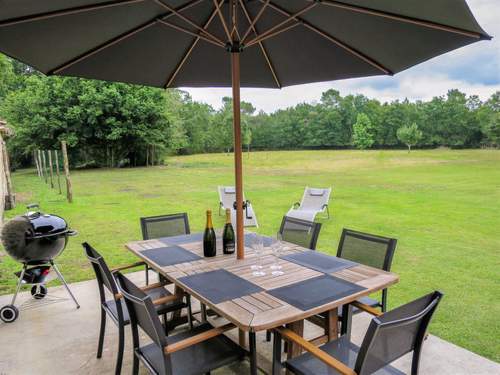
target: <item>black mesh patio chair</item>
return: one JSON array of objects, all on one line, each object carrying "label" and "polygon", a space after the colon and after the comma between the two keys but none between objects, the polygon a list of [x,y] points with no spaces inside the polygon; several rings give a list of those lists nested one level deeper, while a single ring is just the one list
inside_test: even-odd
[{"label": "black mesh patio chair", "polygon": [[[337,257],[349,260],[376,268],[384,270],[389,272],[391,267],[393,257],[397,243],[396,239],[360,232],[344,228],[342,232],[337,252]],[[362,312],[358,309],[347,305],[337,311],[341,322],[341,331],[343,334],[350,332],[350,315]],[[386,312],[388,291],[386,287],[381,293],[381,301],[370,297],[361,297],[358,301],[368,306],[380,308],[382,312]],[[326,318],[325,314],[320,314],[316,318],[309,320],[313,323],[321,326],[326,329]]]},{"label": "black mesh patio chair", "polygon": [[286,328],[278,328],[274,330],[273,369],[273,374],[279,374],[282,366],[281,359],[281,339],[283,338],[301,347],[306,353],[286,361],[284,365],[292,373],[303,375],[329,374],[364,375],[374,374],[381,375],[403,375],[405,374],[389,364],[408,353],[413,352],[411,370],[412,375],[418,374],[421,351],[427,328],[432,317],[443,295],[436,291],[386,313],[382,313],[371,307],[358,302],[354,303],[357,307],[375,315],[370,324],[360,347],[352,343],[347,335],[342,336],[338,339],[318,347]]},{"label": "black mesh patio chair", "polygon": [[[98,341],[97,358],[101,358],[103,349],[103,344],[107,315],[118,326],[119,332],[118,352],[116,366],[115,370],[116,374],[120,374],[123,357],[124,343],[124,327],[130,323],[130,317],[121,294],[119,292],[116,282],[114,273],[123,270],[143,265],[143,262],[139,262],[129,265],[110,270],[103,258],[94,248],[87,243],[82,244],[95,273],[99,290],[101,309],[101,315],[100,332]],[[154,310],[156,315],[162,315],[166,326],[167,320],[167,313],[177,311],[183,308],[188,308],[188,317],[190,328],[192,325],[189,295],[178,296],[172,294],[164,288],[162,283],[157,283],[141,288],[142,291],[155,300],[155,306]],[[107,290],[111,296],[107,297],[106,290]]]},{"label": "black mesh patio chair", "polygon": [[[211,371],[241,359],[245,353],[241,348],[223,334],[223,333],[236,327],[231,323],[215,328],[208,323],[203,323],[195,328],[169,337],[165,335],[155,309],[154,300],[137,287],[118,271],[117,276],[119,288],[125,299],[128,310],[130,314],[134,351],[133,374],[138,374],[139,368],[139,360],[152,374],[180,374],[184,375],[209,373]],[[139,339],[138,328],[139,326],[152,341],[152,343],[141,345]]]},{"label": "black mesh patio chair", "polygon": [[[190,234],[189,222],[187,213],[177,213],[175,214],[171,214],[147,217],[140,218],[141,229],[143,238],[145,240],[167,237]],[[146,264],[146,285],[149,284],[149,272],[150,268]]]},{"label": "black mesh patio chair", "polygon": [[[396,239],[360,232],[344,228],[340,240],[337,253],[337,257],[350,260],[361,264],[384,270],[389,272],[391,268],[393,257],[397,243]],[[382,290],[381,297],[381,301],[366,297],[360,299],[360,302],[375,307],[380,307],[383,313],[387,307],[387,297],[388,291],[387,288]]]},{"label": "black mesh patio chair", "polygon": [[282,240],[301,246],[308,249],[315,250],[320,230],[321,230],[321,224],[300,219],[284,216],[278,233],[281,237]]}]

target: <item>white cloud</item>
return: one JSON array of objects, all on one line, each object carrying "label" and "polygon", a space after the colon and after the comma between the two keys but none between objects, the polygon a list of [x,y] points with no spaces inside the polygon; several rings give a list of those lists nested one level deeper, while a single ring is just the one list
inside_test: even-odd
[{"label": "white cloud", "polygon": [[[480,25],[491,35],[496,36],[492,41],[484,41],[457,50],[439,57],[392,77],[386,77],[364,78],[303,85],[288,87],[281,90],[263,89],[242,89],[241,98],[254,104],[258,110],[269,112],[295,105],[302,102],[311,102],[320,100],[321,93],[331,88],[339,90],[342,95],[359,93],[383,101],[388,101],[407,98],[411,100],[426,100],[435,96],[444,95],[450,88],[456,88],[470,95],[475,94],[484,99],[500,89],[500,23],[498,19],[500,15],[500,2],[496,0],[468,0],[468,3]],[[193,99],[207,103],[216,108],[220,108],[222,96],[231,96],[231,89],[219,88],[207,88],[193,89],[185,89],[192,95]],[[481,70],[481,64],[489,66],[487,70]]]}]

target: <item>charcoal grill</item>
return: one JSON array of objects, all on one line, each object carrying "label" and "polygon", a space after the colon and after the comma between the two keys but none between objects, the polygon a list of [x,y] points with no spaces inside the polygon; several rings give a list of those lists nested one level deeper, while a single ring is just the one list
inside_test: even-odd
[{"label": "charcoal grill", "polygon": [[23,215],[17,216],[6,223],[2,230],[2,241],[5,251],[14,259],[23,265],[21,271],[14,274],[18,277],[17,288],[10,305],[3,306],[0,310],[0,319],[7,323],[15,322],[19,315],[19,309],[15,304],[19,292],[23,284],[32,285],[31,294],[33,298],[39,300],[45,298],[48,291],[45,285],[51,270],[53,269],[78,308],[80,307],[76,299],[65,281],[54,260],[65,249],[69,237],[77,234],[77,232],[69,228],[65,220],[57,215],[46,214],[35,209],[39,208],[37,204],[27,206],[29,211]]}]

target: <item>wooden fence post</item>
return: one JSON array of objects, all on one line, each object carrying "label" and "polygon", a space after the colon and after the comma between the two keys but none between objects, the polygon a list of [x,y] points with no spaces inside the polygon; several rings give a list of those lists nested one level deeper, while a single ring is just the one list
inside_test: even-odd
[{"label": "wooden fence post", "polygon": [[43,178],[44,180],[44,172],[43,167],[41,154],[41,150],[39,150],[37,151],[38,157],[38,162],[40,170],[42,180]]},{"label": "wooden fence post", "polygon": [[56,150],[54,150],[55,156],[55,161],[57,177],[59,192],[59,194],[63,194],[62,193],[60,178],[60,169],[59,164],[58,151]]},{"label": "wooden fence post", "polygon": [[48,183],[47,166],[45,152],[44,150],[41,151],[42,155],[42,159],[44,174],[45,182]]},{"label": "wooden fence post", "polygon": [[50,172],[50,180],[51,188],[54,188],[53,175],[52,157],[52,155],[51,150],[48,150],[48,161]]},{"label": "wooden fence post", "polygon": [[41,174],[38,161],[37,155],[37,151],[35,151],[37,150],[33,151],[33,157],[36,169],[37,174],[39,178],[41,178]]},{"label": "wooden fence post", "polygon": [[61,144],[62,148],[63,161],[66,180],[67,194],[67,199],[69,203],[71,203],[73,199],[72,192],[72,188],[70,176],[69,171],[69,163],[68,159],[66,142],[62,140]]}]

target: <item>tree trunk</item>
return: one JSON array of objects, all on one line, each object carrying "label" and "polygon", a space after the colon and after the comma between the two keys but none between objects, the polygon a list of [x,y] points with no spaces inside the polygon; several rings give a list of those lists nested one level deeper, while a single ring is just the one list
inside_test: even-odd
[{"label": "tree trunk", "polygon": [[150,145],[146,146],[146,167],[150,166],[149,165],[149,146]]},{"label": "tree trunk", "polygon": [[44,173],[45,183],[48,183],[48,179],[47,170],[46,162],[45,151],[42,150],[42,160]]},{"label": "tree trunk", "polygon": [[408,153],[410,153],[411,149],[411,145],[408,144],[407,147],[408,145]]},{"label": "tree trunk", "polygon": [[9,210],[15,208],[15,200],[12,183],[10,171],[10,165],[9,158],[6,145],[4,141],[2,139],[2,147],[5,177],[6,178],[7,196],[8,207],[4,208]]}]

